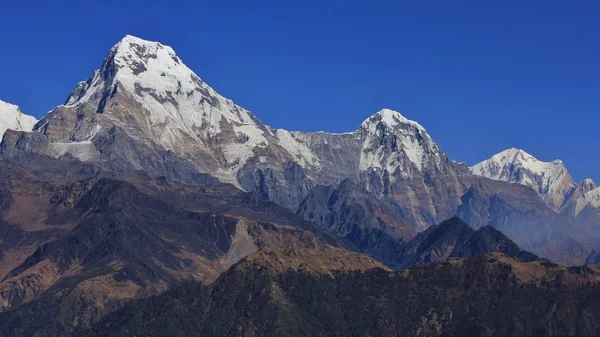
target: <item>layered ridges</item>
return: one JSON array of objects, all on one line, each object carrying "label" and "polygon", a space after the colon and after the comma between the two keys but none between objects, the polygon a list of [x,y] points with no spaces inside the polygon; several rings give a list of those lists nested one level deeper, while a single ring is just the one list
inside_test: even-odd
[{"label": "layered ridges", "polygon": [[[546,206],[516,185],[487,183],[487,178],[472,176],[463,165],[451,161],[421,125],[392,110],[384,109],[367,118],[355,131],[340,134],[291,132],[266,126],[250,113],[217,93],[188,68],[169,46],[126,35],[108,54],[101,67],[93,73],[88,81],[79,83],[65,103],[48,114],[36,127],[36,137],[14,134],[1,147],[3,157],[17,157],[24,152],[49,155],[60,159],[90,162],[107,170],[117,172],[145,171],[151,177],[164,177],[166,181],[193,184],[205,173],[283,206],[295,212],[316,187],[334,188],[350,178],[364,189],[372,205],[387,205],[371,221],[399,223],[399,217],[420,231],[462,212],[477,227],[493,224],[511,231],[509,236],[529,249],[538,249],[540,244],[552,236],[549,230],[534,234],[536,230],[553,226],[563,220],[548,215]],[[562,162],[542,163],[521,150],[511,149],[482,167],[480,173],[496,179],[532,185],[554,211],[572,196],[572,182]],[[584,199],[589,191],[580,195],[586,206],[572,208],[578,211],[594,203],[593,194]],[[371,241],[372,236],[360,232],[360,227],[354,226],[355,239]],[[535,241],[523,235],[523,225]],[[549,218],[553,225],[543,225]],[[330,224],[343,227],[341,223]],[[515,211],[507,215],[502,212]]]}]

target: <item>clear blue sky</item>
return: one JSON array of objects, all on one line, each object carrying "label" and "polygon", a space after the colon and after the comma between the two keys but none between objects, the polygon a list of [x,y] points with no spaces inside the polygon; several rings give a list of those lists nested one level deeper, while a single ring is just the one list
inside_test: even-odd
[{"label": "clear blue sky", "polygon": [[91,5],[84,1],[4,1],[0,8],[0,99],[20,105],[23,111],[39,117],[63,101],[76,83],[87,78],[101,63],[109,48],[127,33],[171,45],[186,64],[220,93],[252,111],[264,122],[273,126],[304,131],[353,131],[366,117],[384,107],[394,109],[421,123],[452,158],[472,164],[508,147],[520,147],[543,160],[563,159],[576,180],[591,177],[600,180],[598,125],[600,121],[600,1],[561,1],[565,4],[536,5],[534,1],[477,1],[466,2],[440,1],[206,1],[183,2],[104,1],[104,5]]}]

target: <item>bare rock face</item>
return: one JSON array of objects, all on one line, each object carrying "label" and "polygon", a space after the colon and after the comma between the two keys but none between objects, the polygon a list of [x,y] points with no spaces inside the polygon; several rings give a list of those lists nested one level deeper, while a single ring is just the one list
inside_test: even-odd
[{"label": "bare rock face", "polygon": [[0,153],[3,158],[6,158],[22,156],[32,153],[43,154],[49,152],[49,145],[47,137],[42,134],[34,132],[26,132],[11,130],[9,129],[4,133],[2,141],[0,145]]}]

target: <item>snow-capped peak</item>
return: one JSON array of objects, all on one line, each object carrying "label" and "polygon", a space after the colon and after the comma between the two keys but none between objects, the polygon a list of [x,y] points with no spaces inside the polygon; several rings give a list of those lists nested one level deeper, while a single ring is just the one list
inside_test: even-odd
[{"label": "snow-capped peak", "polygon": [[361,171],[369,171],[375,169],[384,169],[393,174],[398,168],[402,175],[407,176],[413,175],[413,169],[420,171],[427,165],[439,166],[441,159],[440,150],[423,127],[418,123],[408,119],[398,112],[388,109],[382,109],[365,120],[361,125],[359,132],[365,139],[361,153],[360,166]]},{"label": "snow-capped peak", "polygon": [[490,178],[490,179],[506,181],[512,183],[517,183],[534,188],[552,209],[558,210],[562,205],[569,192],[575,187],[575,183],[569,174],[561,160],[556,160],[549,162],[544,162],[539,160],[523,150],[514,148],[510,148],[499,153],[493,156],[489,159],[470,167],[472,173]]},{"label": "snow-capped peak", "polygon": [[[219,133],[224,123],[240,127],[249,126],[253,129],[257,124],[257,120],[246,110],[236,105],[232,101],[221,96],[205,83],[190,69],[179,58],[171,47],[157,42],[147,41],[137,37],[127,35],[110,50],[101,68],[95,72],[87,82],[78,84],[66,104],[72,106],[78,106],[91,100],[100,102],[99,110],[106,105],[101,101],[112,96],[123,89],[143,107],[145,124],[149,125],[153,133],[152,138],[169,149],[174,149],[182,139],[190,138],[202,141]],[[242,131],[248,137],[258,136],[257,142],[263,142],[262,131],[251,130],[252,135]],[[108,110],[109,115],[113,112]]]},{"label": "snow-capped peak", "polygon": [[174,50],[170,46],[165,46],[158,42],[147,41],[130,35],[127,35],[113,47],[111,51],[113,54],[113,62],[119,67],[130,68],[125,71],[120,71],[120,75],[138,75],[147,71],[148,67],[161,69],[150,69],[150,71],[157,70],[177,69],[181,63]]},{"label": "snow-capped peak", "polygon": [[33,116],[26,115],[21,112],[18,106],[5,102],[0,100],[0,139],[7,129],[11,129],[19,131],[31,131],[33,127],[37,121]]},{"label": "snow-capped peak", "polygon": [[366,125],[374,123],[381,122],[392,128],[400,124],[406,124],[414,127],[420,130],[425,132],[425,130],[420,124],[415,121],[408,119],[398,112],[393,110],[384,108],[363,121],[362,125]]},{"label": "snow-capped peak", "polygon": [[[487,160],[475,165],[471,168],[475,174],[484,175],[489,175],[489,178],[500,180],[504,180],[500,178],[510,172],[503,172],[501,169],[507,168],[512,169],[524,168],[533,173],[539,175],[545,174],[556,171],[566,171],[563,162],[560,160],[555,160],[551,162],[544,162],[539,160],[523,150],[515,148],[511,148],[498,153]],[[528,177],[523,177],[524,181],[522,182],[528,182]],[[495,168],[499,168],[501,170],[496,170]]]}]

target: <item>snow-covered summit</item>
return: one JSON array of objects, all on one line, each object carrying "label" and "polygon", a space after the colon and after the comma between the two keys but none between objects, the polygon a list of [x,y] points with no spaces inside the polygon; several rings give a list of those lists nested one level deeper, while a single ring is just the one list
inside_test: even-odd
[{"label": "snow-covered summit", "polygon": [[556,160],[549,162],[542,162],[523,150],[514,148],[510,148],[499,153],[488,159],[469,168],[473,174],[487,177],[491,179],[504,181],[512,183],[517,183],[531,187],[538,192],[550,207],[557,211],[563,204],[567,195],[575,187],[575,183],[569,174],[564,164],[561,160]]},{"label": "snow-covered summit", "polygon": [[[100,68],[94,71],[88,80],[77,85],[65,103],[46,116],[38,129],[47,134],[58,130],[59,136],[51,135],[53,142],[90,141],[98,134],[98,130],[109,130],[114,124],[134,138],[149,140],[168,150],[192,160],[202,159],[198,165],[228,182],[236,182],[236,174],[253,156],[274,143],[287,152],[279,155],[293,159],[304,165],[313,166],[319,165],[311,152],[288,132],[267,127],[247,110],[235,104],[215,91],[183,63],[172,48],[159,42],[147,41],[128,34],[110,50]],[[73,120],[73,130],[53,125],[65,120]],[[77,109],[77,121],[73,116]]]},{"label": "snow-covered summit", "polygon": [[384,108],[369,117],[364,121],[363,121],[362,125],[368,125],[373,123],[382,122],[390,127],[394,127],[400,124],[404,124],[409,125],[421,131],[425,132],[425,129],[418,123],[416,121],[410,120],[405,117],[399,112],[389,109]]},{"label": "snow-covered summit", "polygon": [[19,131],[31,131],[33,127],[37,121],[33,116],[27,115],[21,112],[18,106],[5,102],[0,100],[0,139],[7,129],[11,129]]},{"label": "snow-covered summit", "polygon": [[[369,171],[375,169],[386,169],[390,174],[398,170],[403,176],[410,176],[432,166],[438,167],[441,161],[441,150],[422,126],[418,123],[408,119],[398,112],[388,109],[383,109],[365,120],[361,125],[359,132],[365,139],[361,153],[360,166],[361,171]],[[415,168],[417,172],[412,172]]]},{"label": "snow-covered summit", "polygon": [[85,84],[80,83],[66,103],[72,105],[82,104],[91,99],[98,99],[98,95],[106,95],[115,92],[118,84],[141,103],[146,113],[147,122],[152,125],[162,125],[160,134],[158,138],[159,142],[169,148],[173,147],[182,134],[192,137],[201,133],[204,138],[218,134],[224,122],[245,125],[256,125],[257,121],[248,111],[236,105],[232,101],[221,96],[205,83],[181,61],[172,48],[157,42],[147,41],[128,34],[111,49],[102,66]]}]

